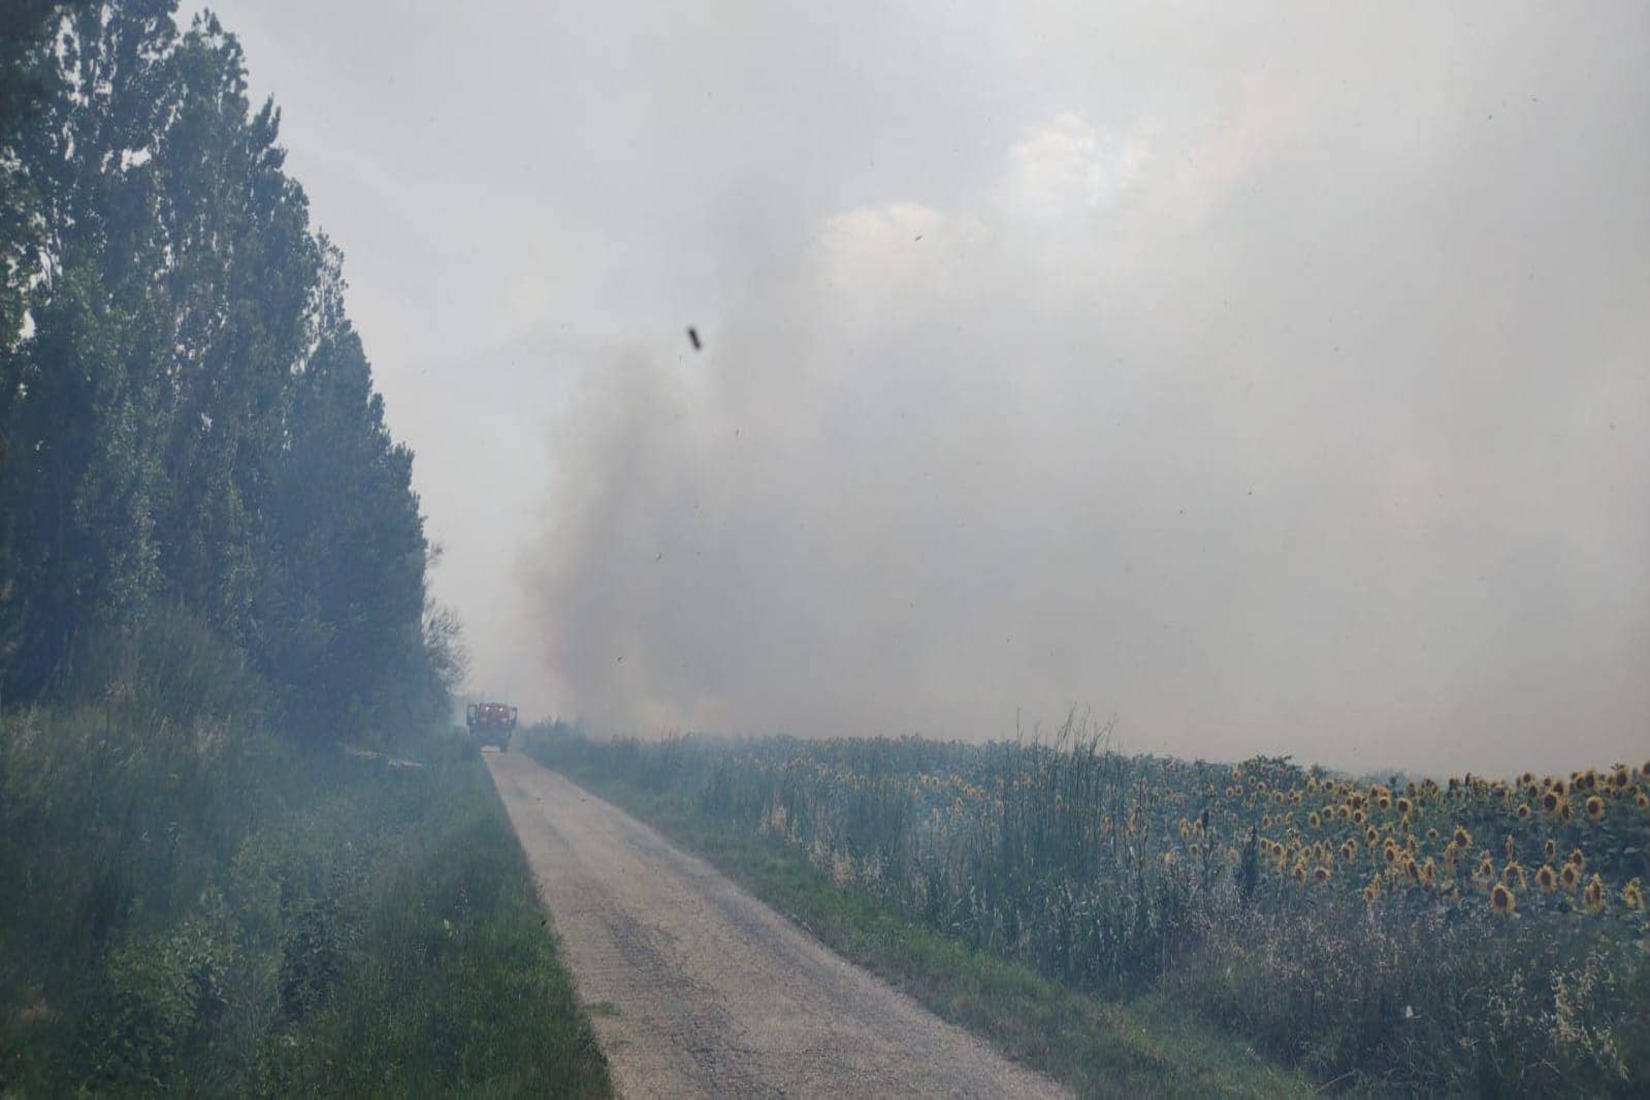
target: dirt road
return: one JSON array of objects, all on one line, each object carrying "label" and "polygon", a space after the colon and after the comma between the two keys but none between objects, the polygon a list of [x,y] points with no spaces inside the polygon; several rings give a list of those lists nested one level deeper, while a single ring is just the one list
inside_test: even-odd
[{"label": "dirt road", "polygon": [[1024,1097],[1061,1095],[1052,1082],[1005,1061],[976,1040],[830,952],[698,859],[680,852],[645,825],[521,755],[485,753],[486,761],[524,846],[622,1097],[830,1096],[835,1100],[891,1096]]}]

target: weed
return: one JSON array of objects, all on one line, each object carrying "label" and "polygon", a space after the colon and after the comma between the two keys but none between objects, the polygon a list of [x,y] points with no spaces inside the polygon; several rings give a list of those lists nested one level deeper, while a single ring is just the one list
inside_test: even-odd
[{"label": "weed", "polygon": [[688,735],[659,742],[595,741],[562,724],[530,731],[525,747],[553,767],[691,812],[697,837],[749,838],[799,860],[835,894],[861,899],[977,954],[1021,966],[1064,988],[1122,1003],[1148,997],[1210,1024],[1323,1081],[1375,1090],[1634,1093],[1650,1075],[1650,946],[1642,882],[1650,870],[1650,775],[1628,765],[1555,777],[1358,780],[1264,756],[1234,766],[1110,752],[1106,730],[1074,715],[1049,743],[947,744],[917,739],[733,740]]}]

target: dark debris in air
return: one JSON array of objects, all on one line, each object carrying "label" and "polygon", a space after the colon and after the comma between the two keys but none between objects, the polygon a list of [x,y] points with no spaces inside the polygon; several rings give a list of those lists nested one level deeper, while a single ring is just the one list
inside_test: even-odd
[{"label": "dark debris in air", "polygon": [[693,348],[696,352],[702,350],[702,345],[700,337],[695,327],[690,326],[687,330],[687,334],[691,343]]}]

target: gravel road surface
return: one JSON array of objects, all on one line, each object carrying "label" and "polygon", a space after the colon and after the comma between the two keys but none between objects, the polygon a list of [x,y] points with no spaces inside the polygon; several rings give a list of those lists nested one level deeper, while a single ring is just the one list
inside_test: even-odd
[{"label": "gravel road surface", "polygon": [[985,1045],[836,955],[695,857],[683,854],[646,825],[518,753],[484,756],[535,874],[584,1004],[589,1009],[621,1097],[829,1096],[837,1100],[895,1096],[1028,1097],[1064,1095],[1051,1081],[1004,1060]]}]

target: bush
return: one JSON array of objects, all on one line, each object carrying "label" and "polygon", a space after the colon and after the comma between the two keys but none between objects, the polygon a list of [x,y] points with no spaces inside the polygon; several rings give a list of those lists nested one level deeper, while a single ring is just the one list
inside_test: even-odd
[{"label": "bush", "polygon": [[132,688],[98,695],[79,687],[59,708],[34,707],[0,714],[0,1073],[0,1093],[177,1092],[235,1095],[321,1090],[354,1094],[423,1094],[481,1087],[528,1094],[597,1095],[607,1092],[605,1070],[546,931],[529,872],[473,746],[447,729],[404,737],[402,751],[428,753],[416,760],[286,741],[255,722],[263,696],[238,660],[184,620],[162,618],[106,647],[89,647],[81,683],[99,684],[112,668]]}]

